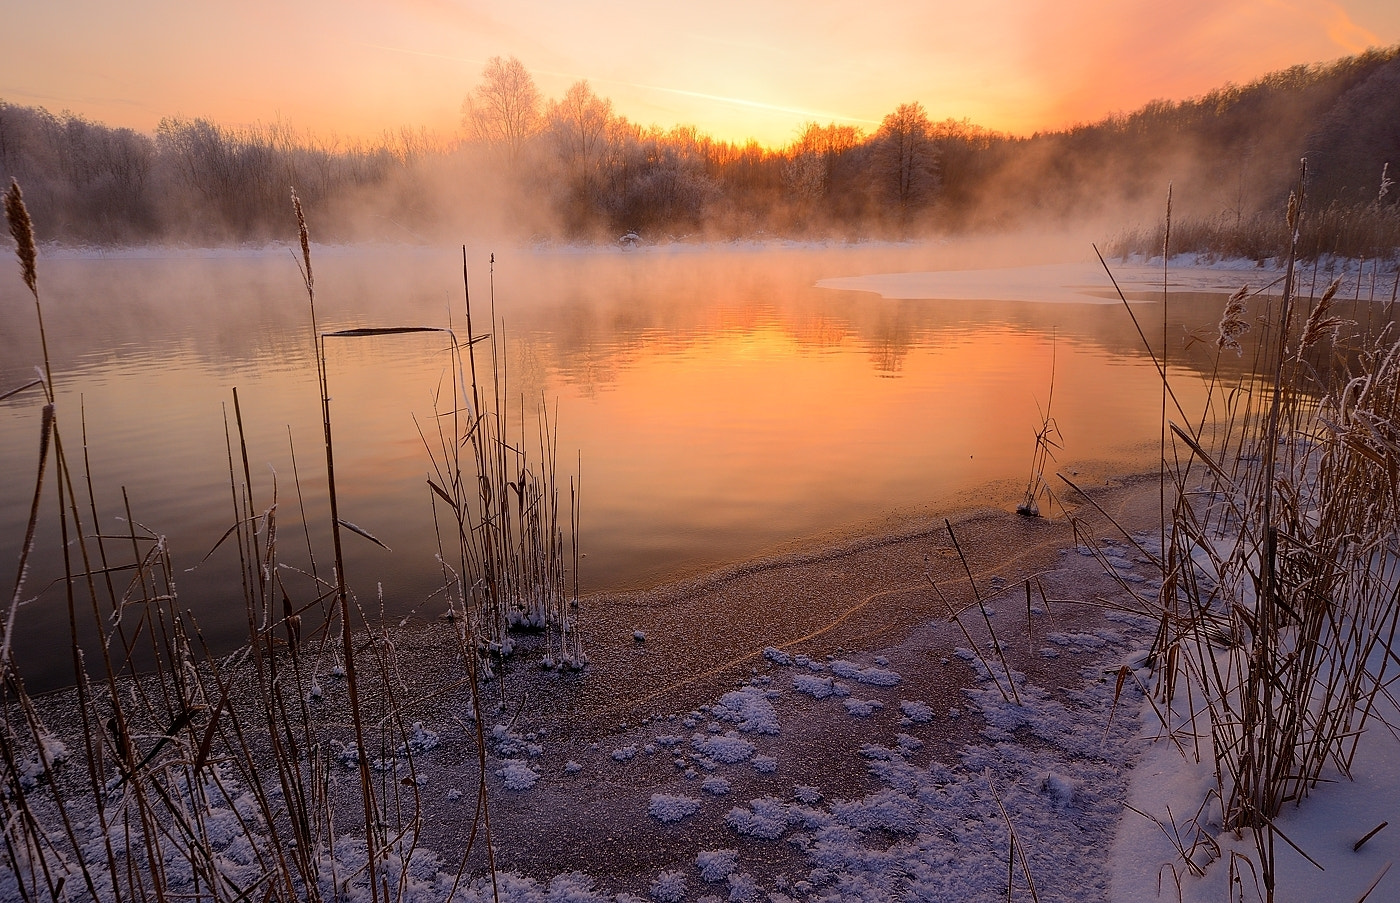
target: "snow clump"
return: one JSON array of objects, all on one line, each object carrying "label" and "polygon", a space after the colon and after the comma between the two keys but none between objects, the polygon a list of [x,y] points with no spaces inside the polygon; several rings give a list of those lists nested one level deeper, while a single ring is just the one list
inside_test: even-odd
[{"label": "snow clump", "polygon": [[407,742],[397,747],[397,756],[404,757],[409,753],[420,754],[436,748],[440,743],[439,735],[435,732],[425,728],[420,720],[413,723]]},{"label": "snow clump", "polygon": [[730,810],[725,819],[726,823],[742,834],[768,840],[777,840],[793,818],[789,806],[771,795],[750,801],[749,808],[737,807]]},{"label": "snow clump", "polygon": [[504,762],[502,768],[497,770],[496,774],[502,778],[506,789],[514,791],[528,790],[533,787],[538,780],[540,775],[529,766],[524,760],[516,759],[509,759]]},{"label": "snow clump", "polygon": [[931,722],[935,716],[931,707],[923,701],[907,700],[901,700],[899,704],[902,715],[911,723],[918,724],[923,724]]},{"label": "snow clump", "polygon": [[877,700],[863,700],[852,697],[844,700],[844,706],[849,714],[856,717],[866,717],[884,708],[884,703]]},{"label": "snow clump", "polygon": [[701,804],[699,799],[684,796],[659,793],[655,793],[650,796],[649,814],[660,821],[666,823],[674,823],[694,814],[699,811]]},{"label": "snow clump", "polygon": [[794,678],[793,685],[794,689],[816,699],[824,699],[831,696],[844,697],[850,693],[849,687],[828,677],[821,677],[814,675],[800,675]]},{"label": "snow clump", "polygon": [[901,678],[897,673],[877,667],[861,668],[854,663],[843,660],[832,661],[831,666],[832,674],[866,684],[880,686],[894,686],[900,683]]},{"label": "snow clump", "polygon": [[731,782],[726,778],[715,776],[711,776],[706,778],[702,785],[702,790],[713,795],[722,795],[728,793],[731,788]]},{"label": "snow clump", "polygon": [[659,873],[650,885],[649,892],[651,897],[659,903],[680,903],[685,897],[687,890],[687,884],[684,874],[678,871],[667,870]]},{"label": "snow clump", "polygon": [[734,764],[749,759],[756,751],[755,745],[742,737],[736,731],[730,731],[720,736],[707,736],[699,735],[691,741],[696,753],[724,764]]},{"label": "snow clump", "polygon": [[718,719],[735,723],[741,732],[774,735],[779,734],[779,725],[776,712],[772,704],[761,691],[754,688],[727,692],[721,698],[719,704],[712,709],[712,714]]},{"label": "snow clump", "polygon": [[708,882],[717,882],[725,879],[734,871],[738,863],[738,851],[734,849],[724,849],[711,851],[700,851],[696,857],[696,865],[700,869],[702,879]]}]

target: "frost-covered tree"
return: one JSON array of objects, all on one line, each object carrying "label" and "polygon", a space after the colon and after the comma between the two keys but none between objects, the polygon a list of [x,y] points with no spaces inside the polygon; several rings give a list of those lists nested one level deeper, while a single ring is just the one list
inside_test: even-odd
[{"label": "frost-covered tree", "polygon": [[874,148],[873,169],[876,191],[882,200],[895,204],[905,220],[915,210],[930,201],[938,186],[938,154],[929,117],[920,102],[901,104],[894,112],[884,117],[873,139]]},{"label": "frost-covered tree", "polygon": [[498,56],[490,58],[483,70],[482,80],[463,103],[463,123],[472,137],[496,149],[511,166],[515,165],[526,143],[537,134],[541,126],[541,95],[530,73],[516,57],[504,58]]},{"label": "frost-covered tree", "polygon": [[585,79],[572,84],[562,98],[548,102],[544,116],[546,133],[556,155],[567,173],[576,174],[596,168],[605,152],[610,124],[614,117],[611,100],[597,96]]}]

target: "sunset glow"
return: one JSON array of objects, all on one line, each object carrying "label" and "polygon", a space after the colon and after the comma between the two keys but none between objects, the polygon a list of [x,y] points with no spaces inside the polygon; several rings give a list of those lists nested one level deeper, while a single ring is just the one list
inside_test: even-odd
[{"label": "sunset glow", "polygon": [[9,8],[0,56],[0,99],[150,132],[164,116],[204,117],[232,126],[283,121],[326,137],[377,138],[386,130],[423,127],[446,138],[459,133],[461,104],[490,56],[517,56],[549,98],[586,78],[621,114],[643,125],[693,125],[717,138],[785,146],[805,121],[836,122],[871,129],[899,103],[918,99],[934,119],[961,118],[1016,135],[1089,121],[1160,98],[1180,99],[1300,63],[1322,62],[1400,40],[1400,6],[1386,0],[1353,0],[1343,3],[1282,0],[1195,0],[1174,4],[994,0],[991,4],[881,2],[830,6],[786,0],[718,0],[701,8],[668,4],[531,0],[506,6],[467,0],[361,0],[217,5],[148,0],[116,5],[87,0],[68,0]]}]

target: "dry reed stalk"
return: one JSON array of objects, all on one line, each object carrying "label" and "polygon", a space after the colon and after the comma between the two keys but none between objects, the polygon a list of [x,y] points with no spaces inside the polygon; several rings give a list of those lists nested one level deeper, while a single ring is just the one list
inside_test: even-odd
[{"label": "dry reed stalk", "polygon": [[1400,563],[1391,540],[1400,526],[1400,347],[1390,323],[1349,336],[1339,334],[1350,322],[1332,314],[1338,283],[1330,284],[1298,329],[1300,244],[1309,227],[1304,203],[1305,163],[1287,213],[1288,247],[1280,296],[1269,304],[1253,364],[1236,385],[1216,390],[1220,352],[1242,352],[1245,289],[1231,297],[1222,316],[1207,404],[1198,422],[1163,423],[1173,440],[1164,509],[1156,658],[1167,726],[1193,728],[1198,717],[1208,722],[1207,753],[1217,765],[1216,799],[1224,828],[1253,833],[1263,898],[1272,900],[1276,891],[1276,841],[1292,845],[1274,821],[1284,805],[1299,803],[1323,778],[1326,765],[1347,774],[1357,742],[1393,667],[1395,632],[1400,622]]},{"label": "dry reed stalk", "polygon": [[1055,380],[1055,357],[1056,347],[1052,343],[1051,375],[1046,405],[1040,413],[1041,421],[1036,434],[1030,476],[1023,500],[1016,508],[1017,513],[1029,517],[1038,517],[1040,513],[1039,499],[1043,497],[1049,502],[1054,497],[1044,478],[1044,472],[1047,465],[1054,457],[1053,450],[1060,448],[1060,436],[1057,425],[1051,415]]}]

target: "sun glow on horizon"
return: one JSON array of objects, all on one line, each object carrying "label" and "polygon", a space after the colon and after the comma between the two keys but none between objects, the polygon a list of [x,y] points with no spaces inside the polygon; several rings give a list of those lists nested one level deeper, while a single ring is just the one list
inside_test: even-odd
[{"label": "sun glow on horizon", "polygon": [[964,119],[1010,135],[1059,128],[1138,108],[1152,99],[1183,99],[1300,63],[1323,62],[1400,40],[1400,8],[1383,0],[1340,3],[1293,0],[1188,0],[1169,11],[1139,0],[1116,4],[1110,15],[1096,3],[1000,0],[982,8],[879,0],[858,10],[813,8],[796,0],[714,0],[703,16],[609,0],[580,4],[535,0],[502,10],[470,0],[307,2],[291,8],[255,0],[234,10],[147,0],[117,10],[95,0],[32,5],[13,10],[0,61],[0,98],[150,132],[164,116],[204,117],[233,128],[278,120],[315,135],[373,139],[408,126],[451,138],[461,131],[461,106],[491,56],[517,56],[531,72],[545,97],[560,97],[572,82],[585,78],[621,115],[642,126],[690,126],[719,140],[786,147],[808,122],[851,124],[870,131],[901,102],[921,101],[933,119]]}]

